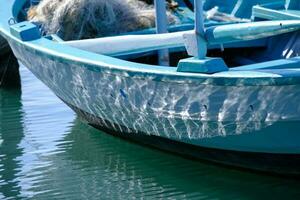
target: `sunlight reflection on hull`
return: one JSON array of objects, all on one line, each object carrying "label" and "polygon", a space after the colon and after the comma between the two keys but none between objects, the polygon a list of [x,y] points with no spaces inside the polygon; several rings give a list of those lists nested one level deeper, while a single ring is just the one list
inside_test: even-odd
[{"label": "sunlight reflection on hull", "polygon": [[164,137],[169,139],[186,141],[191,140],[199,140],[221,136],[238,135],[260,131],[277,122],[300,121],[300,89],[299,85],[247,86],[239,86],[213,85],[191,82],[180,82],[156,81],[154,76],[140,77],[130,76],[126,72],[116,74],[108,71],[99,71],[90,68],[81,63],[69,63],[65,61],[54,61],[46,57],[35,55],[20,46],[13,49],[22,62],[59,97],[71,106],[78,108],[97,117],[92,123],[111,128],[115,131],[127,133],[141,133]]}]

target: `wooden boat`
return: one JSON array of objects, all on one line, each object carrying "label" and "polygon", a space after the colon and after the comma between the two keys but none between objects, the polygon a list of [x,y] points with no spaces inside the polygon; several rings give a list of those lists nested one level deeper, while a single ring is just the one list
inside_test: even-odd
[{"label": "wooden boat", "polygon": [[[299,54],[300,20],[290,19],[288,14],[285,19],[264,19],[260,16],[258,21],[243,23],[214,26],[204,29],[203,17],[201,1],[195,1],[195,30],[161,34],[123,36],[64,42],[48,37],[41,37],[39,30],[35,25],[25,21],[9,26],[6,20],[0,22],[0,32],[9,43],[18,60],[31,70],[33,74],[46,84],[56,95],[92,126],[105,130],[110,133],[155,147],[174,152],[189,157],[202,159],[231,166],[284,175],[300,175],[300,135],[298,131],[300,127],[300,59]],[[163,49],[170,49],[170,59],[175,66],[162,66],[147,62],[150,55],[143,53]],[[6,0],[5,6],[0,7],[0,19],[9,19],[11,15],[11,8],[16,9],[14,0]],[[282,2],[286,10],[292,10],[293,1]],[[186,54],[190,54],[193,58],[187,58]],[[132,55],[139,55],[136,57],[132,61]]]}]

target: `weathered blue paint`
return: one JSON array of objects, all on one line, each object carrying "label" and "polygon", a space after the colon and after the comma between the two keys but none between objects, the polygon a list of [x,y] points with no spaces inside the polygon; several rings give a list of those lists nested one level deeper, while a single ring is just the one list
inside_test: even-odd
[{"label": "weathered blue paint", "polygon": [[249,18],[251,15],[251,9],[248,8],[251,7],[252,7],[256,5],[262,5],[260,4],[270,3],[274,4],[279,3],[284,4],[284,1],[286,0],[272,0],[274,1],[266,0],[238,0],[237,4],[236,4],[231,13],[233,15],[237,17],[244,17]]},{"label": "weathered blue paint", "polygon": [[[204,58],[206,55],[206,50],[204,54],[203,51],[204,50],[200,47],[207,44],[204,41],[205,33],[204,22],[203,15],[204,17],[203,9],[203,5],[202,0],[196,0],[194,1],[195,13],[195,27],[196,37],[197,53],[198,51],[197,58],[200,59],[204,59]],[[203,44],[204,43],[206,44]]]},{"label": "weathered blue paint", "polygon": [[[156,31],[158,34],[161,33],[167,33],[168,31],[168,21],[166,12],[166,1],[164,0],[156,0],[154,1],[156,13]],[[168,66],[169,64],[169,54],[168,49],[163,49],[158,52],[159,54],[159,64],[161,65]]]},{"label": "weathered blue paint", "polygon": [[295,10],[300,10],[300,4],[299,0],[286,0],[286,6],[285,4],[286,8],[286,9]]},{"label": "weathered blue paint", "polygon": [[[237,17],[248,18],[251,16],[251,9],[248,9],[256,5],[269,4],[275,5],[279,5],[283,8],[285,4],[285,0],[229,0],[206,0],[204,3],[204,10],[208,10],[213,8],[213,7],[217,6],[219,7],[219,11],[227,13]],[[195,0],[189,0],[192,2]]]},{"label": "weathered blue paint", "polygon": [[38,27],[30,22],[24,21],[25,22],[18,23],[10,26],[10,31],[12,35],[23,41],[30,41],[35,40],[41,38],[41,34]]},{"label": "weathered blue paint", "polygon": [[237,67],[230,70],[234,71],[238,71],[251,70],[251,71],[256,70],[265,70],[270,69],[268,70],[285,69],[290,69],[290,70],[294,69],[296,70],[300,68],[300,59],[298,56],[297,58],[287,59],[282,59],[268,62],[262,63],[250,64],[245,66]]},{"label": "weathered blue paint", "polygon": [[252,18],[267,20],[299,20],[300,18],[300,10],[284,10],[282,6],[281,9],[277,10],[278,9],[274,10],[275,9],[267,7],[263,6],[254,6],[253,9],[253,16]]},{"label": "weathered blue paint", "polygon": [[219,72],[227,71],[229,70],[227,66],[222,58],[209,58],[207,57],[203,59],[193,58],[189,58],[180,60],[177,70],[179,72],[185,72],[198,73],[213,74]]},{"label": "weathered blue paint", "polygon": [[[10,12],[12,12],[12,16],[16,21],[20,20],[24,20],[24,18],[26,15],[25,11],[23,9],[25,6],[30,4],[29,0],[19,0],[18,2],[13,4],[13,6],[11,10],[7,10]],[[21,18],[23,19],[20,19]]]}]

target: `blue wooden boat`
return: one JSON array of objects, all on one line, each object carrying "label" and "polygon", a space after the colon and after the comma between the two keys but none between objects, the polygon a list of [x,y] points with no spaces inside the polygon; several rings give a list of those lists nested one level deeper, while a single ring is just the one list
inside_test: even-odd
[{"label": "blue wooden boat", "polygon": [[[0,9],[0,31],[10,45],[18,60],[31,70],[34,75],[42,81],[63,101],[69,106],[84,120],[91,125],[115,135],[165,150],[175,152],[184,156],[201,159],[226,165],[271,173],[289,175],[300,175],[300,59],[299,55],[300,37],[300,21],[288,15],[292,12],[298,17],[297,0],[271,1],[260,7],[270,9],[267,15],[273,18],[257,15],[257,6],[251,22],[228,24],[208,27],[204,22],[202,1],[195,1],[195,30],[145,35],[129,35],[73,41],[61,41],[51,37],[41,37],[38,27],[26,21],[19,20],[18,15],[22,10],[17,1],[7,0]],[[163,66],[149,62],[148,58],[153,55],[144,53],[169,49],[170,66]],[[7,22],[13,16],[19,23],[10,26]],[[243,5],[246,1],[238,1]],[[157,26],[164,27],[164,23]],[[281,11],[280,17],[276,14]]]}]

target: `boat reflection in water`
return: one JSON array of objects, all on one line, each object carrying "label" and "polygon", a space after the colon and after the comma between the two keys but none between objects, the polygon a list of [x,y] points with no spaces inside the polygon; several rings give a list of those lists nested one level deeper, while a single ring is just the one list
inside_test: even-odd
[{"label": "boat reflection in water", "polygon": [[[73,121],[74,117],[72,112],[68,109],[39,81],[27,70],[21,66],[20,71],[22,78],[22,88],[11,87],[11,85],[0,88],[0,199],[10,199],[29,198],[37,195],[38,191],[32,191],[35,185],[39,185],[40,174],[49,166],[49,162],[44,162],[43,158],[48,156],[48,153],[57,150],[55,140],[60,140],[68,127],[68,123]],[[32,91],[36,91],[39,93],[32,96]]]},{"label": "boat reflection in water", "polygon": [[56,153],[45,158],[45,162],[49,162],[49,167],[44,169],[40,174],[39,183],[32,189],[36,192],[46,192],[37,196],[45,198],[55,194],[55,198],[84,199],[110,198],[115,199],[149,198],[212,199],[216,198],[229,199],[242,199],[247,198],[252,199],[257,197],[266,198],[270,195],[271,189],[273,195],[288,198],[299,196],[299,182],[292,180],[260,176],[249,173],[245,173],[230,169],[226,169],[215,166],[203,164],[175,156],[128,142],[101,132],[83,123],[76,119],[72,128],[65,136],[62,140],[58,142]]},{"label": "boat reflection in water", "polygon": [[24,114],[22,110],[21,95],[21,89],[14,89],[2,88],[0,91],[0,199],[4,197],[14,196],[15,197],[20,195],[20,188],[19,182],[17,177],[21,167],[21,160],[17,159],[23,154],[23,148],[19,146],[21,141],[24,136],[24,127],[23,120]]},{"label": "boat reflection in water", "polygon": [[19,66],[17,59],[11,51],[7,51],[4,53],[0,52],[0,88],[5,87],[20,87],[20,83]]}]

